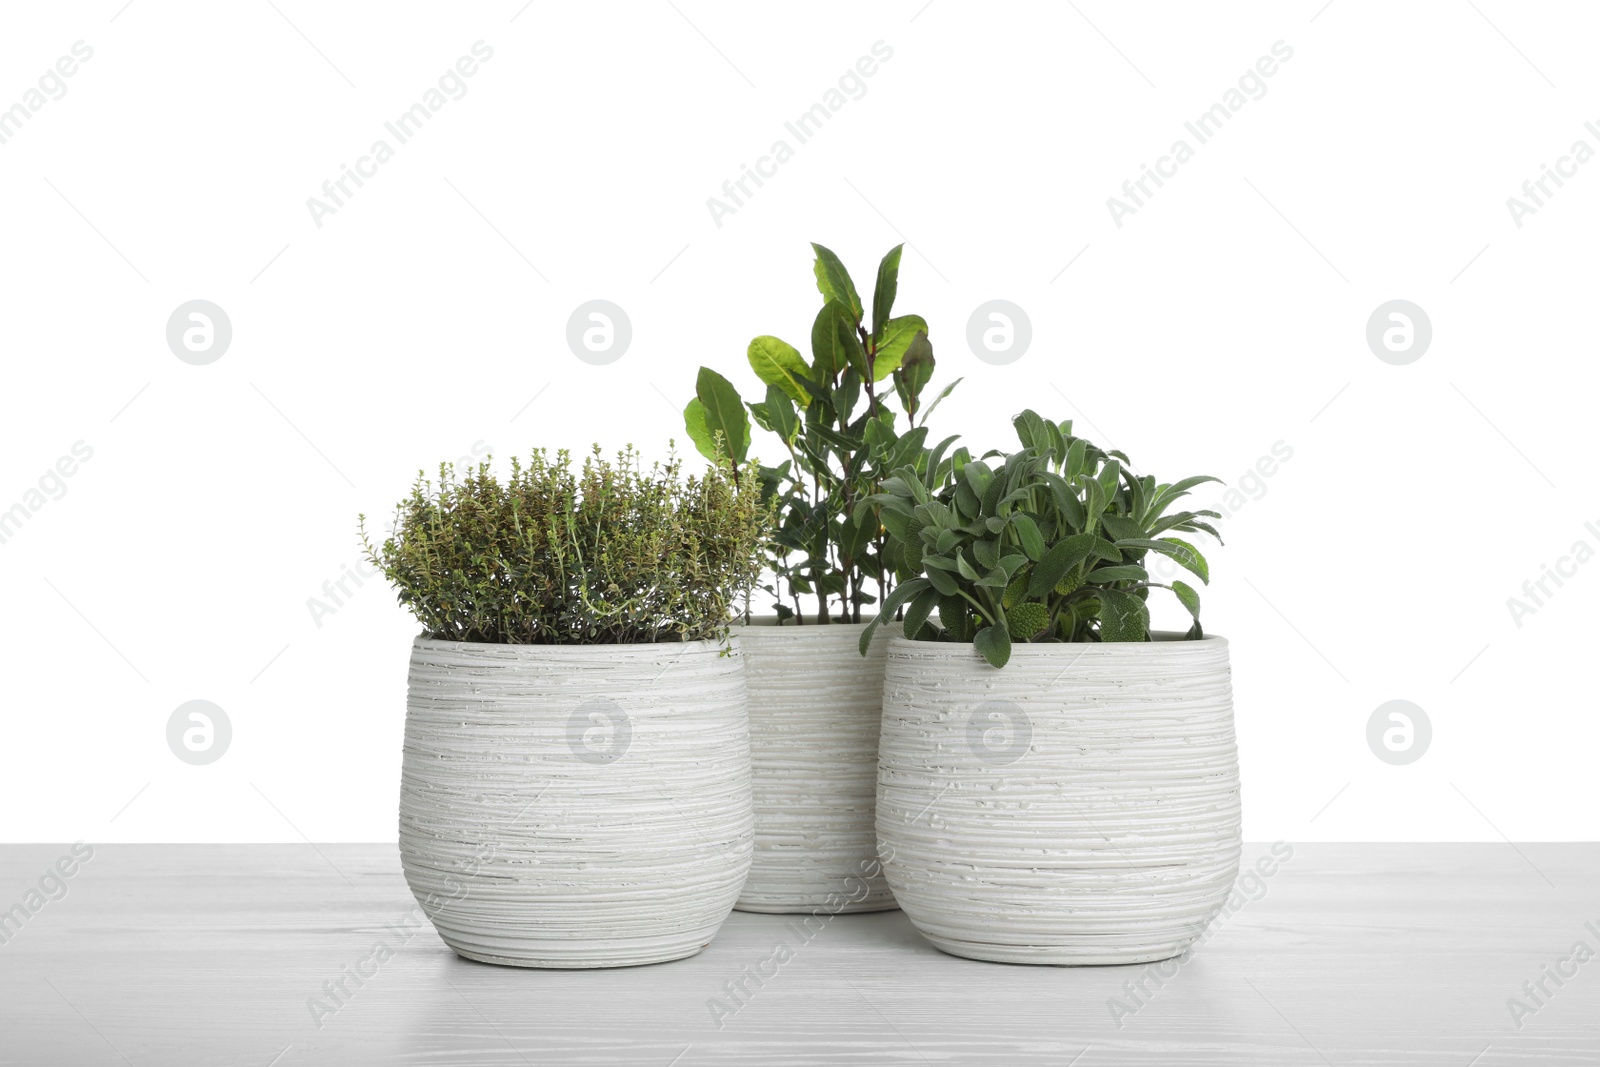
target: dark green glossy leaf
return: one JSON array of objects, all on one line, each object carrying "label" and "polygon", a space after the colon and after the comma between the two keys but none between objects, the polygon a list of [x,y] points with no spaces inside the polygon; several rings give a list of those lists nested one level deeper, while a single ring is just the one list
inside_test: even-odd
[{"label": "dark green glossy leaf", "polygon": [[888,321],[897,292],[897,282],[903,247],[903,243],[894,247],[883,257],[879,264],[873,298],[872,336],[875,341],[879,341],[883,335],[884,324]]},{"label": "dark green glossy leaf", "polygon": [[873,360],[873,381],[880,381],[901,367],[904,358],[914,339],[919,332],[925,335],[928,328],[926,322],[919,315],[906,315],[889,319],[883,326]]},{"label": "dark green glossy leaf", "polygon": [[851,278],[836,254],[819,244],[812,243],[816,258],[813,269],[817,282],[817,286],[825,301],[838,301],[852,312],[852,325],[862,319],[862,305]]},{"label": "dark green glossy leaf", "polygon": [[825,391],[840,373],[850,365],[850,355],[844,343],[844,330],[853,328],[854,322],[847,307],[838,301],[829,301],[818,313],[813,322],[811,336],[813,359],[812,373]]}]

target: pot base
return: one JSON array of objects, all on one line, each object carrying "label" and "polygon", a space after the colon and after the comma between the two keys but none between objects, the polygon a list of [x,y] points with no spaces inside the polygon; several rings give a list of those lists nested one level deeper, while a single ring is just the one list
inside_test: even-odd
[{"label": "pot base", "polygon": [[1194,940],[1170,944],[1157,948],[1131,949],[1121,953],[1101,946],[1078,948],[1054,946],[1025,947],[945,940],[929,936],[924,930],[918,932],[935,947],[948,955],[985,962],[1046,966],[1115,966],[1154,963],[1181,956]]},{"label": "pot base", "polygon": [[577,959],[570,957],[510,957],[468,950],[455,946],[449,946],[461,958],[476,962],[500,966],[540,969],[597,969],[645,966],[689,958],[701,952],[706,945],[699,945],[686,950],[678,949],[639,956],[621,955],[614,958],[602,956]]},{"label": "pot base", "polygon": [[827,909],[826,902],[762,903],[737,902],[734,907],[735,911],[759,914],[813,914],[822,911],[832,914],[864,914],[900,910],[899,904],[891,896],[887,899],[870,900],[849,904],[834,910]]}]

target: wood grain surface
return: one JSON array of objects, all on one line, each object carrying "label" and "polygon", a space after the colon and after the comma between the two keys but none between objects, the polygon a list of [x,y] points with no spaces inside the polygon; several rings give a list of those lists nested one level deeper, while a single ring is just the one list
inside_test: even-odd
[{"label": "wood grain surface", "polygon": [[[1584,942],[1599,951],[1600,845],[1348,845],[1304,844],[1267,877],[1250,878],[1187,960],[1152,978],[1146,965],[1070,969],[982,963],[944,955],[919,938],[902,912],[839,916],[801,928],[796,917],[734,913],[711,946],[690,959],[624,970],[565,972],[501,968],[458,959],[414,913],[393,845],[104,845],[74,871],[63,898],[46,901],[0,948],[0,1064],[138,1065],[469,1064],[809,1065],[813,1064],[1178,1065],[1503,1065],[1600,1063],[1600,957],[1584,963],[1535,1008],[1522,989]],[[69,850],[63,845],[0,846],[0,909],[21,901]],[[357,964],[372,975],[336,1008],[322,988]],[[1514,996],[1536,1009],[1516,1024],[1506,1003]],[[1269,851],[1259,844],[1245,846],[1246,872]],[[392,945],[392,957],[372,963],[379,941]],[[1124,983],[1142,983],[1147,992],[1134,1001]],[[314,1020],[311,997],[331,1008]],[[1112,997],[1133,1012],[1113,1018]]]}]

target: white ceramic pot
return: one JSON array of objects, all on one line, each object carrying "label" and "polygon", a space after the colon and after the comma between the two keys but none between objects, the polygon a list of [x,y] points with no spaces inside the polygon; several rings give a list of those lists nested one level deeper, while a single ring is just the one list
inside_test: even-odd
[{"label": "white ceramic pot", "polygon": [[417,639],[411,657],[400,810],[400,850],[407,882],[444,941],[461,956],[486,962],[531,967],[583,968],[643,964],[691,956],[708,943],[730,912],[749,866],[754,838],[743,655],[710,642],[594,646],[502,645]]},{"label": "white ceramic pot", "polygon": [[888,647],[876,823],[889,882],[902,908],[929,942],[951,954],[982,960],[1046,964],[1126,964],[1172,958],[1198,937],[1225,901],[1237,873],[1241,846],[1239,783],[1227,645],[1219,636],[1188,642],[1165,635],[1151,643],[1015,645],[1005,668],[993,669],[969,646],[893,638]]},{"label": "white ceramic pot", "polygon": [[887,633],[880,633],[864,658],[857,649],[864,624],[775,624],[775,620],[763,620],[736,628],[747,664],[756,823],[755,856],[736,907],[743,911],[775,913],[829,912],[833,914],[887,910],[897,907],[877,861],[874,819],[877,754]]}]

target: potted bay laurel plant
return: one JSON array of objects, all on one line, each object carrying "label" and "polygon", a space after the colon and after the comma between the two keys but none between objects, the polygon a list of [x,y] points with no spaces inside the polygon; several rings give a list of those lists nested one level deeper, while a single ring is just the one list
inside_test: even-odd
[{"label": "potted bay laurel plant", "polygon": [[631,447],[609,463],[596,449],[576,471],[568,453],[536,450],[501,483],[485,463],[462,476],[442,464],[437,486],[421,478],[399,507],[392,535],[376,546],[361,529],[368,559],[397,587],[399,600],[423,625],[411,651],[399,823],[401,860],[408,884],[447,945],[468,959],[527,967],[578,968],[643,964],[693,955],[709,942],[731,910],[751,861],[753,822],[743,656],[727,630],[733,611],[757,577],[769,518],[753,470],[741,476],[726,464],[686,477],[676,457],[646,469]]},{"label": "potted bay laurel plant", "polygon": [[732,383],[713,369],[702,367],[684,417],[689,434],[706,457],[742,465],[751,446],[751,421],[769,436],[762,452],[782,461],[758,466],[763,499],[776,508],[776,528],[767,562],[774,613],[738,628],[748,671],[756,818],[756,855],[737,908],[758,912],[871,911],[896,907],[875,856],[874,801],[884,655],[880,649],[864,659],[855,651],[876,604],[892,590],[899,564],[871,503],[887,473],[906,468],[931,477],[948,470],[950,439],[928,448],[926,419],[955,383],[925,405],[922,395],[934,372],[934,357],[922,316],[893,314],[902,248],[892,248],[878,266],[870,315],[849,274],[833,251],[814,244],[813,274],[823,302],[811,325],[810,359],[776,336],[757,336],[748,345],[748,364],[765,388],[761,400],[746,403]]},{"label": "potted bay laurel plant", "polygon": [[[958,451],[951,469],[935,477],[907,468],[884,480],[875,504],[901,553],[901,582],[883,603],[875,627],[903,608],[902,630],[888,640],[876,822],[886,873],[897,899],[922,934],[943,951],[976,959],[1039,964],[1116,964],[1155,961],[1177,955],[1203,931],[1231,891],[1240,856],[1240,800],[1227,642],[1201,630],[1199,593],[1186,581],[1156,582],[1147,566],[1153,552],[1167,556],[1205,584],[1208,563],[1186,535],[1214,534],[1213,512],[1182,510],[1179,503],[1204,476],[1166,484],[1134,474],[1122,453],[1105,451],[1027,410],[1014,420],[1021,448],[975,460]],[[1152,632],[1148,600],[1155,591],[1176,597],[1190,623],[1186,632]],[[863,652],[874,639],[870,626],[862,636]]]}]

